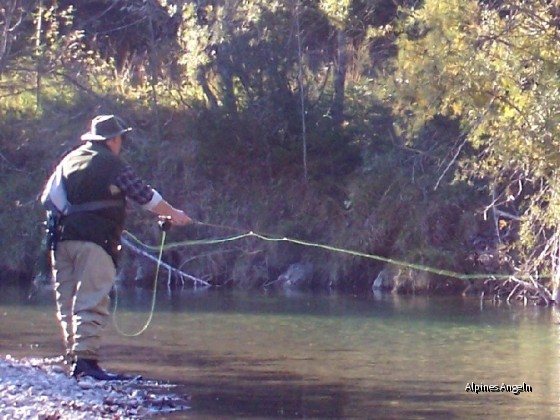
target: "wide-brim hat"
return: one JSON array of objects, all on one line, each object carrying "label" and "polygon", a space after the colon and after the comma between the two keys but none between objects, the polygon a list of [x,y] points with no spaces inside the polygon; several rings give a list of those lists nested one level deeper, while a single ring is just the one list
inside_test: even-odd
[{"label": "wide-brim hat", "polygon": [[133,129],[127,125],[122,119],[114,115],[99,115],[92,119],[90,131],[81,136],[81,141],[104,141],[125,133],[129,132]]}]

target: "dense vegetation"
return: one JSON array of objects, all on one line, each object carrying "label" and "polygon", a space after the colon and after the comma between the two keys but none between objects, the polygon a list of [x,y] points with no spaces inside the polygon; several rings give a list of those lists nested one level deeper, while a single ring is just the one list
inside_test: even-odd
[{"label": "dense vegetation", "polygon": [[[267,243],[254,238],[213,246],[178,247],[166,253],[167,260],[186,272],[216,284],[250,288],[271,284],[293,264],[311,268],[313,286],[368,291],[375,279],[399,292],[485,291],[509,299],[552,302],[560,248],[557,225],[560,100],[560,7],[547,0],[197,0],[87,0],[6,0],[0,8],[0,168],[3,281],[32,279],[40,251],[42,211],[35,197],[61,153],[76,144],[91,117],[99,113],[118,113],[136,128],[126,158],[171,201],[202,222],[306,240],[461,273],[487,273],[489,278],[467,281],[370,259],[285,243]],[[128,229],[147,243],[157,243],[159,236],[153,217],[132,209]],[[170,232],[172,241],[232,235],[232,229],[198,225]],[[123,260],[123,278],[135,277],[129,266],[139,266],[142,256]],[[493,279],[495,273],[511,275]]]}]

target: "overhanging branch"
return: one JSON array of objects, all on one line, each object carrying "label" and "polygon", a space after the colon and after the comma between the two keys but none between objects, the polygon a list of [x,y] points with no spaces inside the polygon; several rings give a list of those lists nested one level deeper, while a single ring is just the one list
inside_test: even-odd
[{"label": "overhanging branch", "polygon": [[[212,285],[206,281],[186,273],[162,261],[159,261],[160,266],[168,270],[169,275],[173,274],[177,275],[184,281],[185,278],[192,281],[196,284],[204,285],[202,286],[206,287],[210,287]],[[158,264],[158,258],[132,244],[132,243],[125,238],[121,238],[122,244],[126,246],[132,250],[132,251],[145,257]]]}]

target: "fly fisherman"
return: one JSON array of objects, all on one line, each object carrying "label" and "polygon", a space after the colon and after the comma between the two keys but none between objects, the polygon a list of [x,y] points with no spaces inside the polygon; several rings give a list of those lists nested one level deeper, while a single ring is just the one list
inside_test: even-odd
[{"label": "fly fisherman", "polygon": [[123,380],[125,376],[104,371],[98,364],[101,333],[109,318],[109,294],[114,284],[117,262],[120,249],[120,237],[124,226],[126,197],[132,200],[145,209],[166,217],[175,225],[186,225],[192,222],[190,217],[164,200],[159,193],[137,176],[131,167],[119,157],[127,134],[132,130],[122,119],[113,115],[99,115],[92,120],[90,131],[81,136],[83,144],[64,157],[50,177],[41,198],[51,217],[50,230],[54,280],[58,319],[61,325],[68,358],[72,364],[71,373],[72,377],[89,376],[99,380]]}]

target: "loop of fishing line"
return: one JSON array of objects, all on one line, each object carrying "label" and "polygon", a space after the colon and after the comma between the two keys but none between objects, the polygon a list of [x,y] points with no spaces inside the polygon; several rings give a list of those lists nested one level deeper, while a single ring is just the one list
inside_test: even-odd
[{"label": "loop of fishing line", "polygon": [[[247,231],[230,226],[214,224],[196,221],[194,223],[198,225],[225,229],[238,232],[246,232],[227,237],[207,239],[179,241],[167,244],[163,246],[164,250],[188,246],[216,245],[240,240],[245,238],[254,237],[267,242],[287,242],[303,246],[327,250],[333,252],[364,258],[375,260],[406,268],[427,272],[441,276],[463,280],[497,279],[508,279],[512,277],[512,274],[486,273],[477,273],[467,274],[445,269],[441,269],[422,264],[409,262],[401,260],[344,248],[286,237],[286,236],[281,237],[263,233],[259,233],[252,231]],[[144,243],[130,232],[126,231],[124,232],[147,250],[157,251],[158,247]],[[535,279],[535,276],[525,275],[516,275],[515,278]]]},{"label": "loop of fishing line", "polygon": [[[216,245],[253,237],[268,242],[287,242],[303,246],[316,248],[348,255],[380,261],[397,266],[462,280],[479,280],[483,279],[504,280],[513,278],[512,274],[496,274],[482,273],[466,274],[453,271],[381,256],[344,248],[286,237],[280,237],[252,231],[247,231],[234,227],[194,221],[194,224],[208,227],[219,228],[242,233],[227,237],[219,238],[181,241],[165,244],[166,230],[162,230],[162,240],[159,246],[150,245],[145,243],[128,231],[122,232],[147,250],[158,251],[157,267],[154,280],[151,307],[147,321],[141,329],[134,333],[126,333],[117,325],[116,315],[118,300],[115,292],[115,305],[113,313],[113,324],[119,333],[128,337],[136,337],[146,331],[153,318],[155,308],[157,292],[157,283],[163,252],[170,249],[187,246]],[[548,276],[515,275],[515,279],[527,279],[533,281],[538,278],[543,278]]]},{"label": "loop of fishing line", "polygon": [[155,310],[156,301],[157,293],[157,281],[159,274],[160,267],[165,244],[166,236],[166,230],[162,228],[162,236],[161,243],[159,247],[159,251],[155,275],[153,283],[152,297],[151,306],[147,321],[145,323],[142,328],[136,332],[132,333],[128,333],[123,331],[118,325],[116,320],[116,316],[118,304],[118,290],[119,289],[115,288],[115,302],[112,319],[113,319],[113,324],[116,330],[122,335],[128,337],[136,337],[140,335],[145,332],[151,323]]}]

